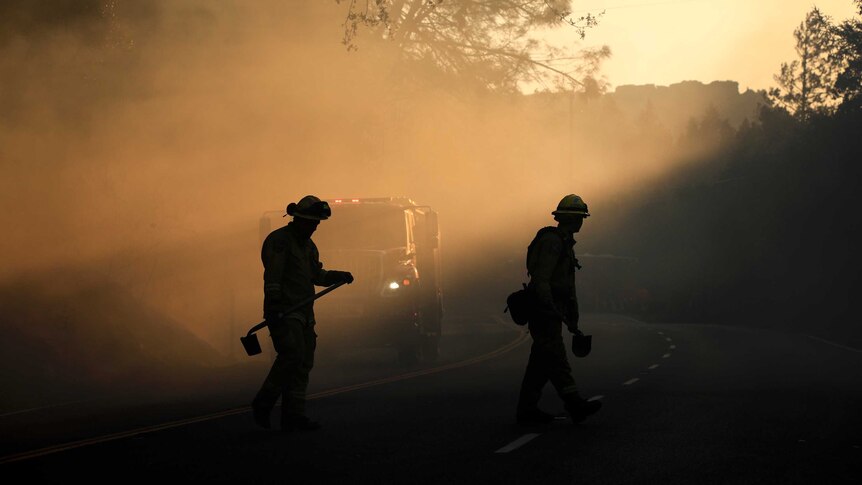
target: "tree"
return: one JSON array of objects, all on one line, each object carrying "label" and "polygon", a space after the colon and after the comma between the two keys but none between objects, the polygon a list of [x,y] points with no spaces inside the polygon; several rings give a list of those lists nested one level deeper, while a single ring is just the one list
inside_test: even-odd
[{"label": "tree", "polygon": [[829,17],[824,15],[815,7],[807,14],[805,19],[794,32],[798,59],[789,63],[782,63],[780,73],[773,77],[779,86],[768,91],[770,98],[778,106],[783,108],[801,120],[806,121],[814,114],[831,112],[837,103],[833,88],[840,63],[838,55],[838,39]]},{"label": "tree", "polygon": [[343,43],[351,50],[356,49],[360,28],[368,29],[375,37],[395,43],[401,56],[406,60],[430,63],[443,72],[469,79],[490,90],[515,91],[520,83],[531,82],[546,85],[551,83],[558,88],[584,85],[584,79],[594,78],[600,62],[610,56],[610,48],[604,47],[573,52],[570,48],[555,47],[530,36],[536,29],[565,25],[575,29],[582,40],[587,30],[596,25],[600,15],[587,14],[576,18],[571,17],[570,0],[335,0],[348,5]]},{"label": "tree", "polygon": [[842,68],[836,79],[834,89],[836,94],[842,101],[842,109],[853,109],[858,110],[862,109],[862,0],[855,0],[860,18],[847,20],[837,27],[836,31],[839,38],[838,55],[842,64]]}]

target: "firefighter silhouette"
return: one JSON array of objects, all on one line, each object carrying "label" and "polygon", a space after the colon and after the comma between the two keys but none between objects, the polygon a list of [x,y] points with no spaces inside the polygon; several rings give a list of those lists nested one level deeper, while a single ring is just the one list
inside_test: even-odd
[{"label": "firefighter silhouette", "polygon": [[285,226],[271,232],[262,243],[261,257],[264,268],[264,314],[277,356],[263,384],[252,403],[254,420],[260,427],[271,428],[270,416],[278,398],[282,397],[281,430],[286,431],[318,429],[321,425],[305,416],[306,391],[314,361],[316,345],[315,321],[312,302],[288,314],[284,311],[315,294],[314,285],[327,286],[342,282],[351,283],[354,277],[348,272],[324,269],[319,259],[319,252],[311,237],[321,221],[330,218],[331,211],[327,203],[310,194],[296,203],[288,204],[286,214],[294,218]]},{"label": "firefighter silhouette", "polygon": [[562,336],[563,323],[575,337],[573,348],[582,355],[589,353],[589,339],[578,330],[579,315],[575,284],[575,270],[580,267],[574,253],[574,234],[580,231],[585,218],[590,216],[587,206],[579,196],[571,194],[564,197],[552,213],[558,225],[540,229],[528,248],[527,267],[530,278],[528,288],[534,292],[536,305],[528,325],[533,342],[529,359],[521,387],[516,416],[520,424],[543,424],[552,421],[555,417],[537,408],[543,388],[549,380],[564,403],[565,408],[573,422],[579,422],[600,409],[602,403],[583,399],[572,376]]}]

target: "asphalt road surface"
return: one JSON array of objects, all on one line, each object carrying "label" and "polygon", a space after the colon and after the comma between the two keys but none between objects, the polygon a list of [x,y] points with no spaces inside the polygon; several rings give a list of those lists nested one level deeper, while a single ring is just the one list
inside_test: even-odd
[{"label": "asphalt road surface", "polygon": [[[517,393],[529,351],[529,339],[521,329],[495,316],[450,319],[437,364],[406,368],[394,366],[386,351],[320,349],[310,391],[309,414],[324,424],[320,431],[288,434],[255,428],[247,405],[267,368],[266,359],[219,377],[212,389],[167,397],[104,398],[52,407],[6,413],[0,417],[2,476],[54,482],[85,480],[218,480],[296,483],[477,483],[860,483],[862,461],[862,352],[803,335],[724,326],[647,324],[612,314],[585,316],[580,327],[594,337],[592,355],[582,359],[569,356],[583,396],[603,400],[603,410],[576,426],[562,419],[543,427],[522,427],[513,422]],[[541,405],[549,412],[562,413],[562,404],[548,385]]]}]

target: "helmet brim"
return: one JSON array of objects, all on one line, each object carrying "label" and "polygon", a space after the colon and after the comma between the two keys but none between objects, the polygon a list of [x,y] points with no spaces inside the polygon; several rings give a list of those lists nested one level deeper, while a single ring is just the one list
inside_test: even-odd
[{"label": "helmet brim", "polygon": [[579,215],[585,217],[585,218],[590,216],[589,212],[579,211],[555,210],[550,214],[554,215]]},{"label": "helmet brim", "polygon": [[295,217],[303,218],[304,219],[317,220],[319,221],[326,220],[330,217],[326,216],[317,216],[306,214],[302,214],[298,212],[296,212],[292,215]]}]

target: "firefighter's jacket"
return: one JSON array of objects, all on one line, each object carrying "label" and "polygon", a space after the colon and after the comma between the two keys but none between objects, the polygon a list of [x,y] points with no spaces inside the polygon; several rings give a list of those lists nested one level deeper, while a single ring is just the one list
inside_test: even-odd
[{"label": "firefighter's jacket", "polygon": [[533,289],[539,301],[541,311],[548,316],[560,316],[571,320],[570,325],[576,325],[578,317],[578,307],[575,284],[575,269],[579,266],[574,251],[575,241],[570,233],[562,231],[555,227],[546,227],[539,231],[530,246],[527,258],[527,267],[530,278],[529,286]]},{"label": "firefighter's jacket", "polygon": [[[264,316],[267,320],[274,319],[294,305],[315,294],[315,285],[326,286],[332,284],[331,279],[319,260],[319,251],[311,239],[302,239],[298,237],[291,222],[287,225],[270,233],[264,241],[261,252],[261,257],[264,268]],[[289,314],[280,315],[284,318],[295,318],[306,324],[314,324],[313,301]]]}]

